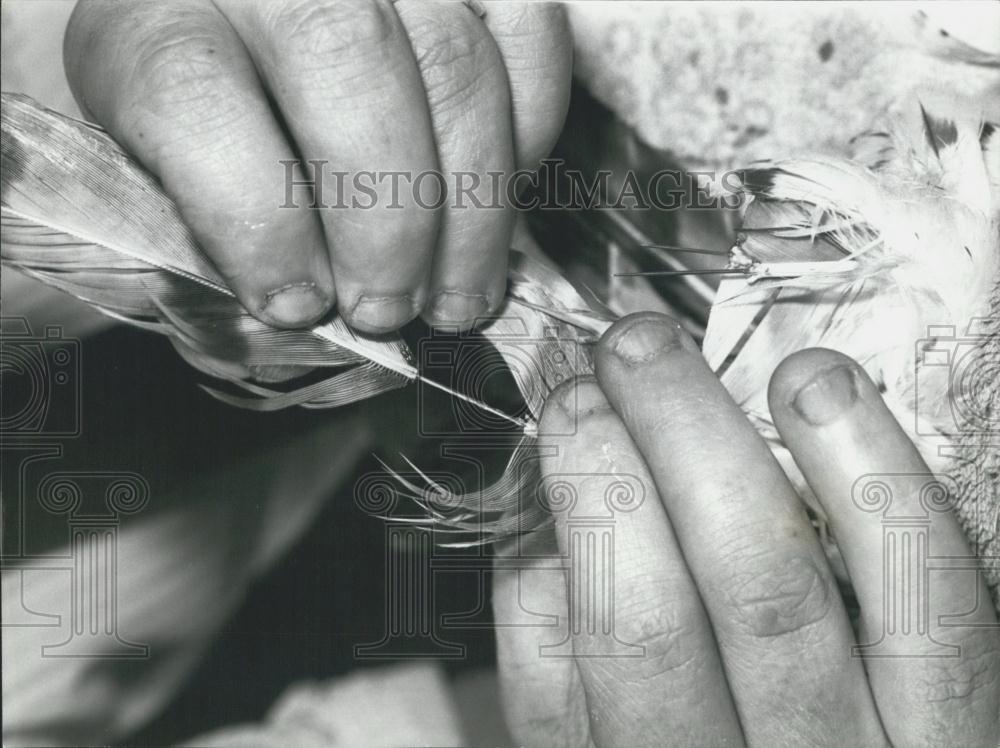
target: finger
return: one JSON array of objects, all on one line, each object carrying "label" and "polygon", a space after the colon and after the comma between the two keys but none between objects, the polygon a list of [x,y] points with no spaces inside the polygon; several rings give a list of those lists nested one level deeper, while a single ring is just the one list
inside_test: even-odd
[{"label": "finger", "polygon": [[425,316],[430,322],[467,327],[499,306],[505,292],[507,255],[515,216],[507,204],[504,177],[513,171],[513,138],[510,111],[510,93],[501,55],[482,20],[463,3],[402,0],[395,5],[414,48],[430,108],[440,165],[451,190],[442,219],[433,268],[430,299]]},{"label": "finger", "polygon": [[518,3],[517,2],[490,3],[483,18],[498,47],[506,70],[510,88],[516,165],[518,169],[536,169],[540,160],[549,154],[561,131],[568,110],[572,69],[572,38],[563,4],[544,2]]},{"label": "finger", "polygon": [[[972,571],[936,571],[927,575],[926,566],[936,560],[968,561],[973,555],[947,502],[935,503],[935,489],[951,486],[945,476],[933,476],[884,403],[876,387],[861,367],[844,355],[825,349],[812,349],[789,356],[776,370],[769,389],[770,410],[780,433],[829,516],[862,608],[861,648],[879,711],[892,742],[898,745],[996,745],[1000,735],[1000,643],[994,611],[982,580]],[[946,626],[948,616],[962,618],[958,625]],[[875,496],[884,499],[878,504],[869,503]]]},{"label": "finger", "polygon": [[[75,10],[65,41],[66,72],[80,104],[159,177],[193,232],[248,311],[268,323],[284,327],[303,326],[320,318],[334,302],[334,285],[319,221],[310,211],[281,209],[286,200],[282,161],[293,159],[293,151],[272,115],[249,55],[227,22],[210,3],[194,0],[140,1],[124,5],[117,2],[81,2]],[[310,198],[300,189],[293,195],[305,205]]]},{"label": "finger", "polygon": [[544,656],[545,648],[557,645],[569,636],[565,577],[551,527],[496,547],[493,580],[493,607],[497,646],[497,664],[507,725],[517,743],[526,746],[591,746],[585,692],[573,658]]},{"label": "finger", "polygon": [[433,171],[437,165],[431,123],[419,73],[406,34],[389,0],[219,0],[218,4],[246,42],[305,159],[319,162],[325,172],[321,213],[333,268],[340,312],[356,329],[378,333],[395,329],[414,318],[424,304],[438,220],[433,198],[423,198],[407,184],[408,176]]},{"label": "finger", "polygon": [[742,745],[741,731],[708,621],[650,477],[629,436],[593,379],[583,379],[560,386],[547,400],[539,428],[545,495],[556,522],[556,535],[568,569],[570,640],[550,653],[576,656],[587,697],[592,737],[601,746]]},{"label": "finger", "polygon": [[819,544],[797,496],[764,443],[709,368],[692,340],[676,322],[657,313],[628,316],[612,326],[601,340],[596,355],[597,376],[649,466],[712,623],[748,743],[764,745],[827,742],[839,744],[877,744],[883,736],[860,662],[850,656],[853,637],[847,616]]}]

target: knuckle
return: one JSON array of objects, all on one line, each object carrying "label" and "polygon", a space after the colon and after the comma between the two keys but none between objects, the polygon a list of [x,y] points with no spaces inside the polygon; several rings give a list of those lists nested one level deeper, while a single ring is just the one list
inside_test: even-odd
[{"label": "knuckle", "polygon": [[392,11],[384,3],[377,0],[342,0],[317,2],[313,0],[288,0],[274,6],[271,27],[277,39],[288,46],[296,56],[307,60],[311,58],[326,68],[342,60],[346,61],[369,60],[372,54],[394,38],[398,32]]},{"label": "knuckle", "polygon": [[149,36],[139,51],[135,68],[136,76],[142,87],[149,95],[169,97],[171,101],[195,99],[213,89],[213,82],[226,75],[226,66],[220,63],[218,52],[227,46],[217,35],[207,30],[169,24]]},{"label": "knuckle", "polygon": [[636,682],[645,681],[665,675],[677,675],[698,667],[704,657],[702,638],[693,624],[682,611],[690,610],[690,605],[675,605],[660,601],[651,606],[646,598],[617,607],[614,625],[615,637],[626,644],[642,647],[642,658],[610,658],[603,662],[604,667],[612,669],[617,680],[624,682]]},{"label": "knuckle", "polygon": [[836,597],[830,581],[821,571],[816,559],[805,553],[775,558],[771,556],[754,559],[748,568],[733,576],[726,594],[732,623],[741,631],[756,638],[769,638],[794,634],[810,628],[826,619],[832,611]]},{"label": "knuckle", "polygon": [[231,87],[235,72],[247,64],[227,27],[221,29],[211,14],[195,9],[177,10],[171,14],[156,5],[142,4],[123,8],[119,3],[102,2],[81,2],[75,11],[67,30],[65,48],[67,76],[84,99],[98,101],[105,116],[110,117],[112,126],[118,124],[116,119],[129,117],[131,110],[142,110],[156,118],[186,117],[195,120],[212,113],[224,89]]},{"label": "knuckle", "polygon": [[551,36],[566,40],[568,45],[570,42],[570,26],[566,6],[560,2],[542,2],[524,6],[532,9],[536,15],[536,19],[529,28],[533,31],[540,30]]},{"label": "knuckle", "polygon": [[491,46],[491,40],[484,30],[474,23],[475,17],[471,14],[461,13],[444,21],[427,17],[416,20],[411,24],[410,37],[424,82],[432,112],[460,108],[501,65],[499,55]]},{"label": "knuckle", "polygon": [[[231,58],[229,41],[210,31],[171,24],[160,29],[145,40],[138,52],[130,83],[122,94],[115,112],[118,127],[124,132],[139,131],[143,122],[153,124],[149,131],[166,137],[168,132],[213,133],[224,132],[237,116],[238,62]],[[170,122],[170,128],[163,128],[162,122]]]},{"label": "knuckle", "polygon": [[411,20],[408,30],[419,63],[423,66],[445,66],[470,60],[474,57],[486,38],[485,33],[473,23],[470,14],[460,13],[443,19],[430,16],[422,16]]},{"label": "knuckle", "polygon": [[494,33],[499,37],[510,40],[523,39],[533,41],[543,38],[547,41],[569,39],[569,24],[565,8],[561,3],[535,2],[533,3],[511,3],[502,7],[503,26]]},{"label": "knuckle", "polygon": [[233,58],[229,40],[207,30],[196,30],[185,24],[184,28],[164,27],[143,42],[128,82],[119,89],[112,108],[107,114],[108,124],[112,130],[121,134],[135,147],[140,146],[151,167],[157,170],[166,162],[187,163],[196,158],[218,159],[218,154],[231,148],[247,114],[246,103],[240,94],[242,73],[238,66],[246,63]]}]

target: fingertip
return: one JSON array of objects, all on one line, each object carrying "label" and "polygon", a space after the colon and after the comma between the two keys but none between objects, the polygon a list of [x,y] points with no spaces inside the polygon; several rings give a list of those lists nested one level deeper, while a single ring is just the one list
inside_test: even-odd
[{"label": "fingertip", "polygon": [[422,305],[412,294],[390,294],[365,293],[352,300],[341,304],[341,314],[348,325],[361,332],[372,334],[384,334],[393,332],[415,319]]},{"label": "fingertip", "polygon": [[445,326],[462,331],[471,329],[495,317],[503,306],[506,296],[506,286],[507,270],[505,265],[499,272],[493,271],[496,280],[489,278],[466,284],[460,287],[435,287],[423,312],[422,316],[429,325]]},{"label": "fingertip", "polygon": [[566,435],[574,432],[580,419],[590,414],[610,410],[610,405],[594,376],[586,375],[565,381],[556,387],[546,399],[539,425],[539,435]]},{"label": "fingertip", "polygon": [[313,325],[330,313],[336,300],[335,284],[318,224],[311,215],[285,211],[275,218],[262,214],[258,227],[243,221],[210,225],[200,215],[193,221],[202,246],[250,313],[269,326],[284,329],[297,329]]},{"label": "fingertip", "polygon": [[258,318],[265,323],[278,328],[294,329],[308,326],[313,324],[326,315],[333,305],[332,293],[324,292],[313,280],[284,284],[264,294],[263,299],[258,308]]},{"label": "fingertip", "polygon": [[630,367],[638,367],[651,362],[674,351],[683,351],[701,354],[697,345],[677,321],[666,315],[654,312],[642,312],[629,315],[615,322],[603,335],[597,347],[598,377],[606,364],[612,361],[622,363]]},{"label": "fingertip", "polygon": [[472,293],[455,290],[444,290],[438,292],[433,296],[424,310],[422,316],[430,325],[441,326],[447,326],[462,331],[469,330],[488,317],[492,310],[492,306],[486,294]]},{"label": "fingertip", "polygon": [[768,388],[769,409],[776,424],[791,418],[811,426],[824,426],[832,423],[848,412],[864,393],[864,388],[875,388],[863,368],[849,356],[834,350],[822,348],[810,348],[792,354],[782,361],[772,375]]}]

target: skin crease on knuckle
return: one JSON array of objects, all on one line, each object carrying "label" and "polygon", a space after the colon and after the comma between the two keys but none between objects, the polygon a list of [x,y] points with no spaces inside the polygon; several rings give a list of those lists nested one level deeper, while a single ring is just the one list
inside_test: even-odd
[{"label": "skin crease on knuckle", "polygon": [[[656,679],[663,675],[680,676],[686,671],[697,672],[707,664],[702,638],[695,630],[695,624],[686,613],[700,605],[698,599],[656,599],[661,596],[648,594],[648,590],[636,588],[630,592],[625,591],[615,605],[615,634],[621,641],[644,648],[643,657],[634,659],[598,658],[591,662],[591,667],[600,671],[614,682],[635,684]],[[691,676],[686,675],[681,680],[689,685]]]},{"label": "skin crease on knuckle", "polygon": [[[508,70],[533,78],[538,82],[559,84],[558,80],[552,78],[554,68],[560,60],[572,61],[572,39],[564,5],[557,3],[520,4],[512,3],[502,8],[502,24],[492,25],[494,37],[505,46],[505,60]],[[550,102],[540,101],[539,106],[545,106]]]},{"label": "skin crease on knuckle", "polygon": [[[269,54],[284,61],[283,67],[294,72],[294,80],[278,83],[284,98],[309,97],[299,103],[302,110],[321,117],[326,110],[334,110],[342,116],[353,108],[363,118],[380,92],[389,98],[397,95],[390,89],[394,78],[406,72],[397,68],[404,63],[399,54],[390,53],[391,49],[410,46],[392,8],[374,0],[340,2],[333,0],[306,2],[297,0],[289,3],[264,4],[260,24],[270,47]],[[364,164],[362,168],[371,168],[371,164]]]},{"label": "skin crease on knuckle", "polygon": [[[918,731],[924,733],[926,744],[956,744],[993,746],[1000,745],[1000,640],[995,630],[986,635],[974,631],[948,643],[961,646],[961,656],[956,658],[927,658],[909,687],[911,698],[906,699],[915,707],[915,719],[909,730],[909,736]],[[893,688],[893,683],[885,683],[885,688]]]},{"label": "skin crease on knuckle", "polygon": [[[285,185],[267,177],[267,167],[293,155],[270,111],[256,69],[236,31],[211,4],[192,2],[133,2],[124,13],[121,5],[86,4],[67,31],[66,54],[69,77],[86,76],[81,86],[86,99],[95,101],[94,117],[154,173],[177,204],[189,228],[249,312],[268,324],[291,328],[310,323],[328,310],[334,291],[328,263],[323,253],[318,223],[313,215],[281,210]],[[292,307],[271,301],[284,290],[299,302]],[[71,72],[80,54],[87,60],[85,73]]]},{"label": "skin crease on knuckle", "polygon": [[921,685],[924,690],[927,703],[934,705],[947,705],[951,702],[961,702],[972,708],[985,698],[997,702],[1000,683],[1000,646],[997,641],[997,636],[989,637],[968,637],[960,645],[963,651],[961,658],[940,660],[933,663]]},{"label": "skin crease on knuckle", "polygon": [[534,168],[552,149],[561,131],[568,110],[573,53],[572,37],[565,9],[561,3],[512,4],[500,4],[490,11],[486,21],[499,47],[510,82],[512,118],[514,127],[517,168]]},{"label": "skin crease on knuckle", "polygon": [[[237,151],[239,133],[247,131],[254,113],[243,105],[248,81],[254,81],[257,75],[246,57],[232,53],[239,48],[237,39],[212,26],[225,20],[208,16],[204,11],[180,10],[167,17],[143,4],[130,15],[109,19],[102,30],[92,29],[104,16],[82,20],[84,41],[66,45],[68,69],[82,56],[82,71],[69,77],[84,77],[79,85],[86,100],[94,100],[93,91],[112,91],[101,94],[101,121],[132,150],[142,152],[144,163],[161,176],[193,160],[212,165],[221,182],[228,175],[237,178],[246,165],[219,155]],[[270,199],[265,205],[245,204],[244,214],[228,216],[230,224],[252,221],[271,205]],[[197,193],[184,193],[187,211],[201,202]],[[119,84],[109,87],[106,79],[109,73]],[[217,203],[207,195],[206,204]],[[196,191],[199,185],[187,185]]]},{"label": "skin crease on knuckle", "polygon": [[335,74],[338,61],[352,67],[362,67],[373,61],[358,58],[360,50],[376,50],[398,39],[400,31],[391,5],[384,0],[284,0],[263,5],[264,25],[272,30],[274,40],[293,40],[305,63],[311,58],[322,62],[322,69],[331,74]]},{"label": "skin crease on knuckle", "polygon": [[230,113],[221,109],[217,90],[229,86],[238,92],[236,65],[241,63],[227,54],[234,44],[213,27],[218,20],[201,11],[178,11],[168,16],[143,4],[128,14],[108,14],[99,6],[85,5],[67,33],[66,55],[68,76],[75,89],[82,94],[87,109],[99,111],[112,130],[128,139],[142,121],[165,121],[182,133],[194,132],[201,128],[223,129],[212,124],[225,122]]},{"label": "skin crease on knuckle", "polygon": [[767,551],[748,564],[744,558],[724,592],[730,617],[728,622],[742,633],[754,638],[794,637],[808,636],[810,629],[823,629],[821,625],[835,609],[832,582],[821,570],[816,559],[807,554],[795,553],[790,555]]},{"label": "skin crease on knuckle", "polygon": [[440,19],[427,15],[406,24],[423,77],[438,137],[447,136],[454,129],[454,120],[461,117],[473,93],[484,83],[489,84],[500,68],[500,56],[491,53],[491,39],[472,14],[459,14]]}]

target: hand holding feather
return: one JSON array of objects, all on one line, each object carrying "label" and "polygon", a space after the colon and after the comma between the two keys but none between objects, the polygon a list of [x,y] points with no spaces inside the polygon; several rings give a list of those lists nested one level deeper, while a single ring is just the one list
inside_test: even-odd
[{"label": "hand holding feather", "polygon": [[[1000,557],[997,490],[997,331],[998,153],[996,131],[974,119],[935,130],[932,119],[917,107],[917,114],[859,142],[860,161],[787,161],[747,170],[742,191],[752,198],[733,258],[742,263],[807,262],[811,272],[796,277],[725,280],[713,310],[705,343],[705,355],[741,408],[750,416],[821,521],[823,512],[775,431],[765,401],[766,384],[778,363],[795,350],[818,345],[843,351],[863,365],[934,471],[947,471],[963,489],[955,499],[964,529],[987,556]],[[3,97],[3,261],[89,302],[107,314],[167,335],[181,354],[196,367],[248,391],[253,400],[215,393],[232,402],[261,409],[291,406],[332,407],[400,387],[420,375],[401,339],[359,335],[335,318],[306,331],[278,331],[247,314],[202,254],[160,186],[98,129],[41,109],[22,97]],[[552,269],[515,254],[503,314],[482,328],[507,361],[532,414],[531,431],[547,394],[564,379],[591,372],[592,344],[614,316],[590,303]],[[505,479],[476,495],[444,498],[461,510],[444,515],[434,510],[434,489],[410,485],[412,495],[431,509],[430,521],[444,520],[456,530],[485,531],[485,537],[532,529],[548,515],[536,505],[523,506],[518,493],[533,481],[530,438],[515,453]],[[919,364],[916,344],[942,325],[951,325],[971,379],[952,376],[952,368]],[[335,368],[335,375],[307,387],[285,392],[265,385],[278,374],[313,367]],[[510,336],[541,340],[527,361]],[[995,585],[1000,563],[985,561]],[[955,422],[957,412],[976,422]]]}]

